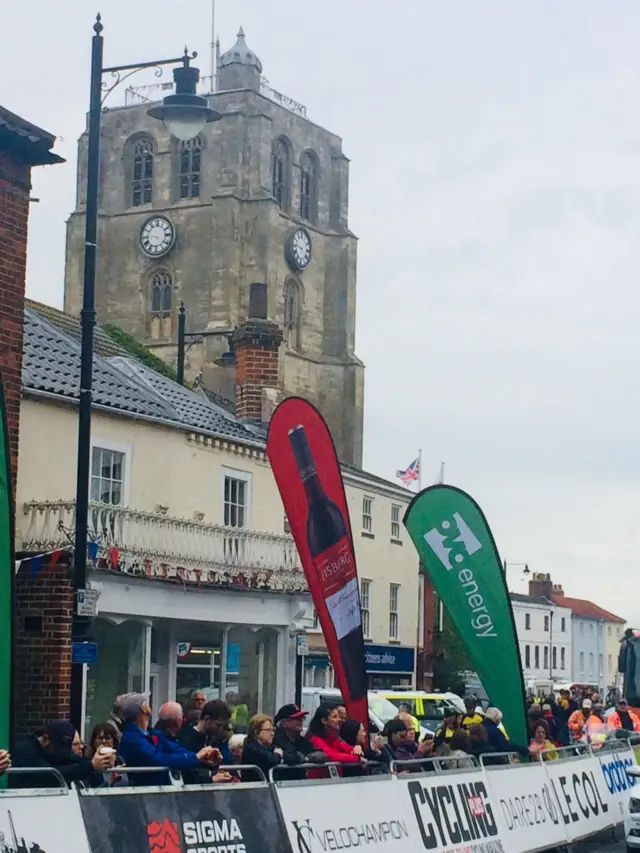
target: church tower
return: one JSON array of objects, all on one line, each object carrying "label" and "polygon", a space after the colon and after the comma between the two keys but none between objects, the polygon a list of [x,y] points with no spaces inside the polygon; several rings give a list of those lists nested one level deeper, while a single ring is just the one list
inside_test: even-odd
[{"label": "church tower", "polygon": [[[171,85],[127,91],[128,105],[106,109],[102,116],[99,237],[96,303],[99,322],[119,325],[171,364],[176,362],[177,315],[184,301],[188,333],[206,333],[199,337],[189,336],[187,379],[202,371],[204,386],[231,398],[236,380],[228,353],[230,335],[210,333],[238,328],[250,316],[250,294],[263,293],[261,313],[283,330],[278,363],[279,388],[284,395],[301,395],[317,406],[329,422],[341,460],[360,466],[362,457],[364,366],[355,354],[356,270],[357,240],[348,227],[348,162],[339,137],[308,120],[304,107],[266,86],[259,58],[248,48],[242,28],[233,47],[219,58],[216,90],[207,95],[210,106],[222,113],[222,120],[207,125],[198,138],[186,143],[170,137],[162,124],[146,115],[152,101],[163,98]],[[68,222],[65,285],[65,310],[77,315],[81,311],[87,145],[86,133],[79,139],[77,204]]]}]

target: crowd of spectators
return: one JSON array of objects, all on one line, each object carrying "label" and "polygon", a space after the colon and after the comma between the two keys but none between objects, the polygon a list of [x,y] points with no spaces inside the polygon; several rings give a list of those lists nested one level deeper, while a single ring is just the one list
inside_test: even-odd
[{"label": "crowd of spectators", "polygon": [[293,703],[283,706],[274,717],[259,713],[241,722],[248,734],[234,733],[234,725],[241,727],[226,702],[218,700],[207,701],[205,694],[197,690],[185,706],[173,701],[163,704],[152,727],[152,710],[145,694],[130,693],[118,697],[109,719],[95,726],[86,745],[68,721],[55,721],[16,745],[12,756],[0,749],[0,775],[11,766],[42,769],[38,774],[10,774],[9,787],[57,787],[61,781],[95,787],[121,785],[141,786],[171,784],[171,773],[179,770],[186,784],[223,783],[269,779],[273,770],[278,780],[297,780],[327,777],[330,764],[338,774],[347,777],[392,771],[400,773],[434,769],[434,759],[442,759],[448,767],[459,768],[474,766],[474,759],[489,764],[510,760],[508,755],[553,760],[558,757],[558,748],[579,740],[598,745],[601,737],[615,730],[640,733],[640,721],[623,698],[617,696],[615,708],[606,718],[598,694],[578,696],[565,692],[533,702],[528,710],[529,744],[519,744],[509,739],[499,708],[491,707],[484,710],[472,699],[466,700],[466,714],[447,715],[434,733],[423,733],[409,705],[400,705],[397,717],[387,722],[382,732],[369,736],[360,721],[349,719],[344,704],[320,705],[309,721],[307,713]]}]

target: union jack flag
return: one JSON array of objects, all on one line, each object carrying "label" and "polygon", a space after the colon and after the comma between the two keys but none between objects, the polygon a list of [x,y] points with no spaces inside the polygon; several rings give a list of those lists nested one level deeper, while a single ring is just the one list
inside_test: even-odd
[{"label": "union jack flag", "polygon": [[400,479],[407,488],[412,482],[418,482],[420,473],[419,458],[416,458],[409,466],[406,470],[396,470],[396,477]]}]

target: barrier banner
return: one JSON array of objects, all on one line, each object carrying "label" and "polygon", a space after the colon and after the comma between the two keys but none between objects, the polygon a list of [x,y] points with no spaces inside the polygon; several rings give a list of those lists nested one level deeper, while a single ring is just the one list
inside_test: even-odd
[{"label": "barrier banner", "polygon": [[506,853],[525,853],[529,851],[566,845],[568,841],[566,828],[555,789],[549,780],[544,766],[539,763],[531,765],[521,764],[508,767],[487,767],[485,771],[488,787],[495,810],[500,834]]},{"label": "barrier banner", "polygon": [[620,821],[620,814],[617,805],[617,800],[610,794],[599,759],[590,755],[577,759],[559,760],[545,762],[545,769],[558,800],[561,816],[566,828],[569,841],[572,842],[611,827]]},{"label": "barrier banner", "polygon": [[5,853],[89,853],[89,847],[76,792],[65,789],[39,789],[36,796],[28,796],[26,789],[15,795],[10,792],[0,794],[0,849]]},{"label": "barrier banner", "polygon": [[404,522],[422,562],[459,634],[492,704],[502,710],[506,726],[513,741],[524,745],[528,740],[524,685],[515,625],[505,576],[493,536],[480,507],[469,495],[450,485],[436,485],[421,491],[412,501],[404,516]]},{"label": "barrier banner", "polygon": [[403,791],[403,814],[409,809],[413,811],[418,832],[414,846],[404,848],[414,850],[422,849],[436,853],[504,853],[505,849],[500,833],[496,804],[488,789],[483,771],[479,769],[452,774],[422,776],[412,779],[406,776],[398,779],[397,787]]},{"label": "barrier banner", "polygon": [[361,848],[381,853],[417,853],[422,846],[417,825],[404,790],[389,777],[373,778],[346,783],[290,786],[278,789],[278,797],[293,853],[324,853]]},{"label": "barrier banner", "polygon": [[637,779],[627,775],[626,769],[637,764],[637,757],[635,752],[629,745],[613,751],[601,751],[598,755],[598,761],[609,795],[614,822],[624,820],[624,810],[628,793],[637,783]]},{"label": "barrier banner", "polygon": [[320,413],[308,401],[291,396],[278,406],[270,422],[267,443],[267,453],[303,567],[339,687],[351,718],[359,720],[368,729],[367,680],[358,578],[348,509],[342,476],[331,434]]},{"label": "barrier banner", "polygon": [[285,833],[279,820],[270,789],[266,786],[251,788],[210,786],[207,790],[157,791],[149,790],[145,793],[83,792],[79,800],[92,853],[210,853],[286,853],[288,847]]}]

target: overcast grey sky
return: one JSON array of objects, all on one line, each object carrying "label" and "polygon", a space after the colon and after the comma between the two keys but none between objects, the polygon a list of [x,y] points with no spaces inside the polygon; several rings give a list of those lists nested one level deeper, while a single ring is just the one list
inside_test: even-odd
[{"label": "overcast grey sky", "polygon": [[[640,626],[640,461],[638,450],[640,207],[640,57],[637,50],[640,10],[637,0],[447,0],[400,0],[385,4],[361,0],[324,0],[316,5],[286,0],[217,0],[217,18],[223,49],[230,46],[241,23],[273,87],[306,104],[310,118],[342,136],[351,164],[351,226],[359,238],[357,353],[366,363],[365,467],[389,478],[423,449],[425,480],[435,479],[441,459],[446,461],[446,480],[468,490],[484,508],[504,557],[550,573],[572,595],[589,597]],[[185,43],[200,52],[207,74],[210,1],[140,3],[112,0],[100,10],[84,0],[63,0],[54,6],[38,1],[11,5],[0,32],[0,88],[3,104],[61,137],[57,149],[69,164],[36,171],[29,251],[28,294],[58,307],[62,303],[65,219],[74,205],[75,146],[86,111],[91,28],[95,11],[103,11],[106,63],[130,62],[179,54]],[[509,574],[513,590],[524,591],[519,568]]]}]

